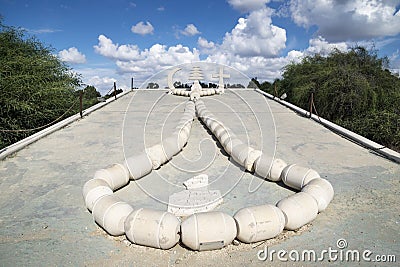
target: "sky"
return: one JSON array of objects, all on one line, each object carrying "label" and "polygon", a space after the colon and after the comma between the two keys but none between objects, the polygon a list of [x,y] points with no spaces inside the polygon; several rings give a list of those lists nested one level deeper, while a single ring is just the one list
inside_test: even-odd
[{"label": "sky", "polygon": [[109,90],[116,81],[119,88],[130,89],[132,77],[137,87],[154,74],[178,64],[202,61],[224,64],[237,69],[250,77],[257,77],[259,81],[271,81],[281,77],[284,66],[292,62],[299,62],[302,57],[318,53],[326,55],[334,48],[344,51],[356,45],[361,45],[378,50],[379,56],[387,56],[390,61],[390,67],[398,72],[400,68],[400,0],[253,0],[204,0],[200,1],[176,0],[113,0],[108,1],[70,0],[66,1],[58,0],[0,0],[0,14],[5,25],[20,27],[54,49],[54,53],[76,72],[81,73],[84,84],[93,85],[103,94]]}]

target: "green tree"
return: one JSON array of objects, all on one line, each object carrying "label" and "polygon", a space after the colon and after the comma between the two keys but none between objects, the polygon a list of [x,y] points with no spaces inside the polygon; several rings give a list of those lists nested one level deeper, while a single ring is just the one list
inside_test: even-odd
[{"label": "green tree", "polygon": [[152,82],[148,83],[148,84],[146,88],[149,89],[158,89],[159,88],[159,84],[157,83]]},{"label": "green tree", "polygon": [[35,130],[40,130],[42,126],[49,124],[63,115],[67,116],[77,112],[79,105],[71,106],[78,101],[74,93],[75,89],[80,83],[80,76],[71,72],[70,68],[54,55],[52,48],[46,46],[34,37],[28,36],[23,30],[8,26],[3,25],[1,18],[0,21],[0,114],[0,149],[36,132],[23,130],[38,128]]},{"label": "green tree", "polygon": [[174,87],[177,88],[181,88],[182,87],[182,83],[179,81],[175,81],[173,84]]},{"label": "green tree", "polygon": [[251,81],[250,79],[248,86],[247,84],[247,88],[252,88],[257,89],[255,88],[260,88],[260,84],[257,79],[257,77],[253,78],[251,78]]}]

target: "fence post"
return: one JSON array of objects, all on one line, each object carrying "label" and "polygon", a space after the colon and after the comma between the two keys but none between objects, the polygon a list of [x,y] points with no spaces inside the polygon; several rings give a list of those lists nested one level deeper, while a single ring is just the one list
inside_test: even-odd
[{"label": "fence post", "polygon": [[114,82],[114,93],[115,101],[117,99],[116,86],[116,82]]},{"label": "fence post", "polygon": [[83,102],[82,104],[83,100],[83,90],[80,90],[79,101],[80,99],[80,117],[83,118]]},{"label": "fence post", "polygon": [[314,99],[313,95],[313,91],[311,92],[310,101],[310,105],[309,109],[310,115],[310,119],[312,116],[312,112]]}]

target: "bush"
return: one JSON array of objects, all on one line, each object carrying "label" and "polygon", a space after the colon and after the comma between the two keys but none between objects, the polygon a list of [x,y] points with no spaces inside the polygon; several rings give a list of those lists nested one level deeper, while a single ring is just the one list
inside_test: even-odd
[{"label": "bush", "polygon": [[293,63],[286,66],[282,79],[279,83],[280,91],[286,92],[288,96],[287,100],[309,111],[311,93],[313,93],[315,106],[320,116],[346,127],[377,142],[394,149],[399,149],[399,122],[400,112],[398,106],[400,102],[400,79],[388,71],[388,58],[378,58],[376,51],[369,51],[362,47],[355,47],[346,52],[336,50],[326,57],[319,55],[310,56],[303,59],[301,63]]},{"label": "bush", "polygon": [[375,111],[377,112],[372,112],[365,116],[346,120],[344,121],[339,121],[339,124],[355,132],[372,140],[380,140],[379,142],[395,150],[400,151],[400,115],[392,112],[384,111]]}]

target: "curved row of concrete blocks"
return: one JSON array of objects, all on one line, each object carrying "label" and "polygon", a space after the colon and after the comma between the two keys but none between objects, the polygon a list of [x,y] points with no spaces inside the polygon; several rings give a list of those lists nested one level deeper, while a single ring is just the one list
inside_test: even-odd
[{"label": "curved row of concrete blocks", "polygon": [[209,88],[211,89],[193,90],[189,91],[185,89],[174,89],[170,92],[175,95],[185,96],[189,96],[191,100],[195,100],[194,101],[198,99],[202,96],[209,96],[222,93],[222,91],[218,89]]},{"label": "curved row of concrete blocks", "polygon": [[[247,146],[238,139],[231,130],[218,121],[206,108],[202,100],[188,101],[182,118],[174,133],[159,144],[145,150],[142,154],[126,159],[125,164],[114,164],[111,168],[98,170],[93,178],[84,185],[83,194],[87,208],[92,212],[95,221],[111,235],[125,235],[132,243],[162,249],[168,249],[174,246],[181,240],[184,245],[193,250],[209,250],[221,248],[231,243],[235,238],[246,243],[251,243],[272,238],[278,235],[285,229],[294,230],[308,223],[316,218],[317,214],[325,209],[333,198],[334,192],[330,183],[326,180],[321,178],[316,171],[293,164],[288,166],[283,160],[270,158],[260,151]],[[233,159],[247,170],[272,181],[282,180],[287,186],[301,191],[281,200],[275,205],[268,204],[244,208],[236,212],[233,217],[220,211],[216,211],[193,214],[182,221],[169,212],[142,208],[135,209],[130,205],[114,196],[112,192],[128,184],[130,179],[135,180],[147,175],[152,170],[158,168],[182,150],[188,139],[192,123],[196,114],[205,123],[219,141],[226,151]]]}]

